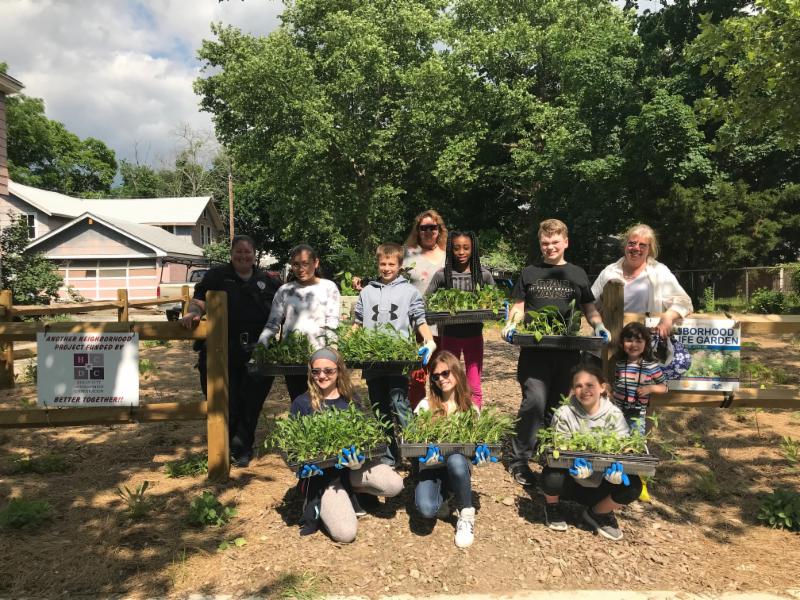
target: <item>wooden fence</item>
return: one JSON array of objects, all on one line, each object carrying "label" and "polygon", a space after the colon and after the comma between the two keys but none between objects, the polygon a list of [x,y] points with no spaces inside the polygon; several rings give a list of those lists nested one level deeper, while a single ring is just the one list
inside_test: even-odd
[{"label": "wooden fence", "polygon": [[[777,388],[742,388],[733,392],[702,392],[691,390],[672,390],[666,394],[652,395],[651,406],[725,406],[773,408],[800,408],[800,394],[796,385]],[[704,318],[733,319],[741,324],[742,344],[746,334],[800,334],[800,316],[794,315],[709,314],[702,314],[697,317]],[[659,316],[624,312],[623,283],[610,280],[603,290],[603,311],[604,323],[612,335],[612,339],[617,339],[624,325],[635,321],[644,322],[647,316]],[[604,369],[611,382],[614,375],[614,363],[611,357],[612,347],[607,347],[603,353]]]},{"label": "wooden fence", "polygon": [[[95,332],[136,332],[141,340],[205,339],[208,347],[207,401],[197,402],[172,402],[148,404],[132,407],[61,407],[53,409],[39,408],[0,410],[0,428],[24,428],[58,426],[111,424],[202,419],[207,420],[209,480],[227,481],[230,465],[228,434],[228,334],[227,297],[224,292],[207,292],[207,317],[194,330],[187,330],[178,322],[130,322],[128,312],[129,308],[179,302],[188,305],[188,287],[184,287],[182,297],[128,302],[126,290],[119,290],[117,302],[96,302],[50,307],[12,307],[10,291],[0,291],[0,305],[5,308],[0,315],[0,366],[4,377],[3,382],[13,386],[13,341],[35,341],[37,333],[45,331],[72,333]],[[13,316],[51,314],[79,313],[117,308],[118,322],[52,322],[47,324],[34,322],[12,322]]]}]

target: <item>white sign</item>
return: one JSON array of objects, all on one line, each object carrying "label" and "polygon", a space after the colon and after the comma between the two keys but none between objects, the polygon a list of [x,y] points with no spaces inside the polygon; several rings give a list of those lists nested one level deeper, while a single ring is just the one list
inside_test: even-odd
[{"label": "white sign", "polygon": [[[691,366],[680,379],[667,381],[669,389],[711,391],[731,391],[739,389],[741,328],[739,323],[728,319],[711,319],[689,318],[673,328],[673,335],[692,356]],[[648,320],[647,326],[655,326],[659,319]]]},{"label": "white sign", "polygon": [[104,332],[78,333],[45,332],[37,334],[38,370],[37,374],[38,406],[138,406],[139,400],[138,333],[108,333]]}]

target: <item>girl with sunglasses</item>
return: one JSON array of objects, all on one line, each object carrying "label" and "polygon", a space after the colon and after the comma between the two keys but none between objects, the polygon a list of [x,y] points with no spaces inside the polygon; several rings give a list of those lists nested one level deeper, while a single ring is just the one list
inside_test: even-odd
[{"label": "girl with sunglasses", "polygon": [[[381,463],[379,459],[366,461],[357,448],[342,448],[338,466],[322,470],[313,465],[304,465],[297,474],[300,479],[298,486],[304,497],[304,505],[301,534],[306,535],[315,532],[321,523],[335,542],[348,543],[355,540],[357,532],[357,518],[366,514],[359,504],[356,494],[367,494],[373,496],[393,497],[402,491],[404,479],[391,467]],[[341,356],[336,350],[327,347],[316,351],[310,358],[307,378],[308,390],[293,401],[290,410],[291,416],[306,415],[330,409],[347,409],[351,402],[360,406],[359,398],[353,389],[350,373]]]},{"label": "girl with sunglasses", "polygon": [[[415,491],[415,505],[423,517],[430,519],[437,518],[447,519],[452,513],[449,496],[453,497],[458,508],[458,518],[456,526],[455,541],[456,546],[462,548],[470,546],[474,539],[475,509],[472,502],[471,469],[470,460],[463,455],[456,453],[444,458],[436,446],[430,445],[426,457],[420,457],[418,481]],[[449,351],[442,351],[434,356],[428,368],[430,377],[429,395],[416,406],[415,413],[430,411],[434,418],[443,418],[456,412],[475,410],[465,373],[458,359]],[[495,460],[487,450],[478,452],[471,462],[479,466]]]}]

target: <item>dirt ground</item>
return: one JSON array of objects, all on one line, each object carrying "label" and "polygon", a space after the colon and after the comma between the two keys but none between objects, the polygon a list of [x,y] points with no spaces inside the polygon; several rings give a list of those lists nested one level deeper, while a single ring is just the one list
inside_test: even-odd
[{"label": "dirt ground", "polygon": [[[358,540],[349,546],[334,543],[322,533],[302,538],[298,533],[299,501],[294,492],[295,478],[276,455],[260,455],[248,468],[234,469],[227,485],[211,486],[203,476],[169,479],[164,472],[164,463],[205,449],[205,422],[194,422],[0,431],[0,509],[17,496],[49,501],[55,517],[34,531],[3,531],[0,552],[0,597],[72,597],[120,594],[145,597],[157,595],[184,596],[191,592],[312,598],[317,593],[358,594],[508,593],[530,589],[677,589],[693,592],[780,591],[797,586],[800,557],[799,535],[762,526],[756,518],[761,496],[779,486],[800,491],[800,470],[786,461],[779,448],[782,436],[800,437],[800,412],[740,409],[663,409],[653,449],[664,461],[650,487],[653,503],[635,503],[619,515],[626,538],[614,544],[576,526],[561,534],[544,528],[541,496],[515,484],[500,463],[475,471],[473,481],[477,515],[475,545],[464,551],[453,546],[454,519],[429,523],[415,515],[411,480],[400,497],[390,499],[359,521]],[[193,354],[186,342],[172,342],[169,347],[143,347],[141,354],[156,366],[142,383],[143,401],[199,400]],[[487,332],[484,402],[514,414],[520,400],[515,378],[516,349],[500,341],[496,331]],[[784,369],[783,382],[797,386],[800,369],[800,345],[796,336],[751,339],[759,346],[745,349],[746,360]],[[208,489],[239,511],[227,526],[196,529],[186,523],[189,501]],[[124,516],[124,504],[114,492],[120,484],[132,488],[147,480],[153,508],[145,519],[134,523]],[[15,455],[41,456],[50,454],[65,457],[68,466],[64,473],[11,475]],[[0,409],[20,407],[36,394],[32,384],[0,396]],[[285,413],[289,399],[279,378],[266,404],[269,414]],[[220,551],[220,543],[240,537],[246,544]],[[579,508],[572,507],[571,524],[579,525]]]}]

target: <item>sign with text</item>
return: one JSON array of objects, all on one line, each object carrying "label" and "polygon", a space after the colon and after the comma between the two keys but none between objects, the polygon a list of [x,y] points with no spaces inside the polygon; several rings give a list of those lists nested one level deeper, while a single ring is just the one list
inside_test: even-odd
[{"label": "sign with text", "polygon": [[39,406],[139,406],[138,333],[108,333],[104,332],[78,333],[47,332],[37,334],[37,381]]},{"label": "sign with text", "polygon": [[[741,328],[739,323],[726,319],[711,319],[687,318],[673,328],[673,335],[680,342],[692,356],[691,367],[677,380],[668,380],[669,389],[708,391],[731,391],[739,389]],[[647,320],[647,326],[655,326],[658,322],[657,318]]]}]

